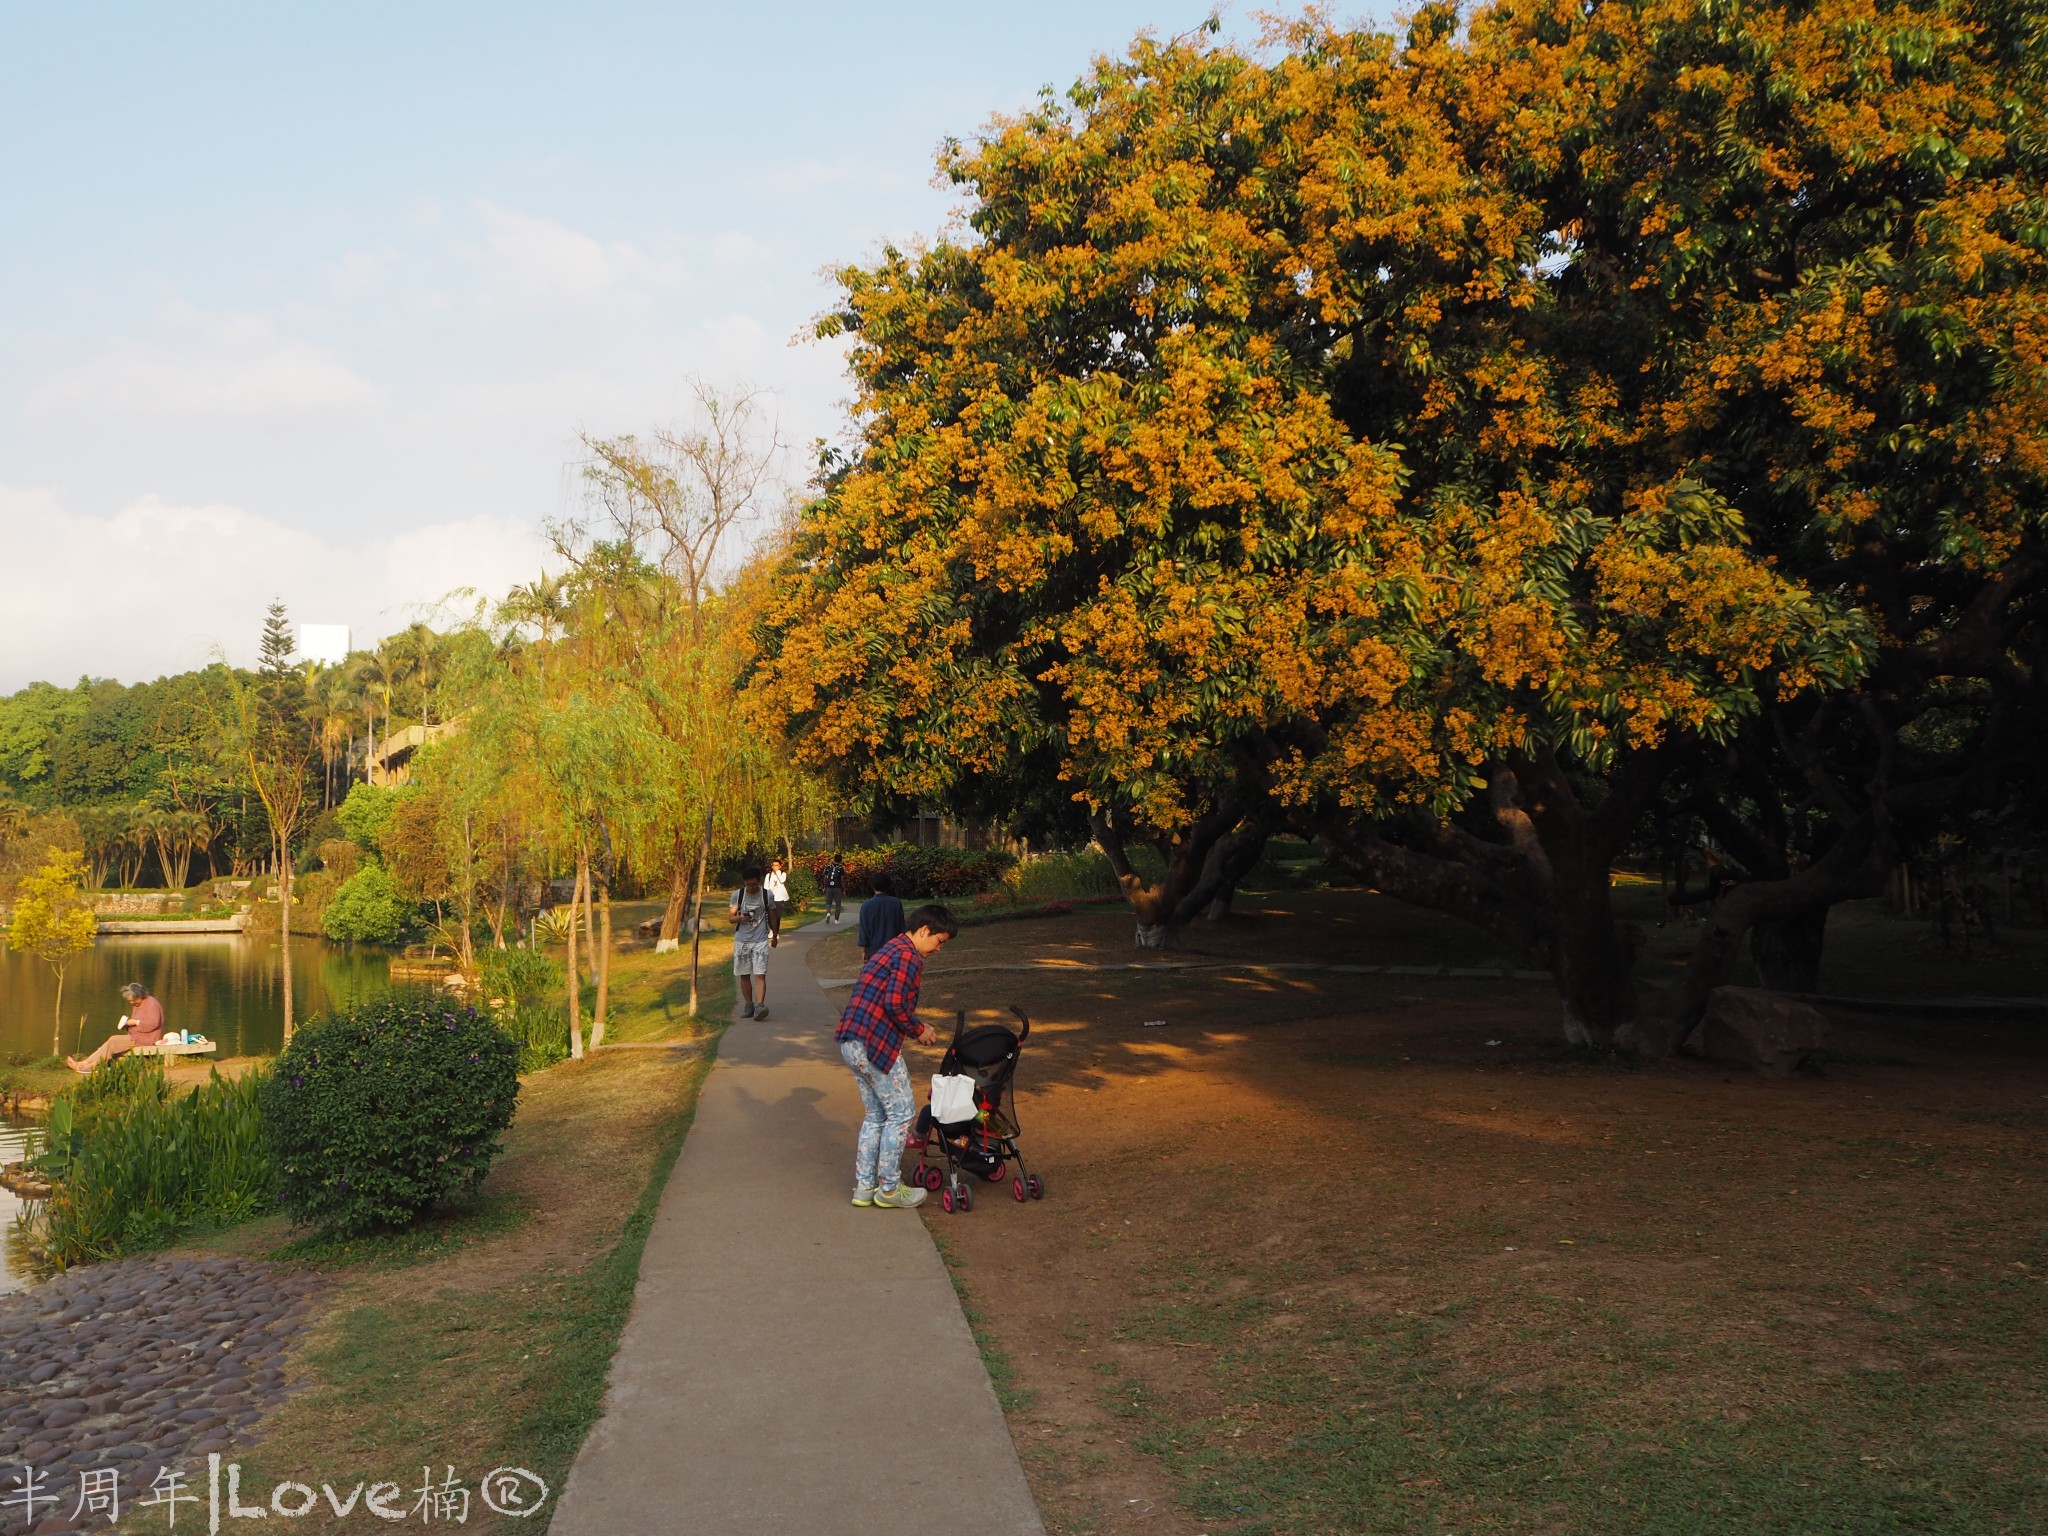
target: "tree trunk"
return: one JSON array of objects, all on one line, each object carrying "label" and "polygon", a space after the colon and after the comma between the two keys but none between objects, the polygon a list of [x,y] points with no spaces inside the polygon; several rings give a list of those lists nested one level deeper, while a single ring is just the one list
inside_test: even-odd
[{"label": "tree trunk", "polygon": [[[602,885],[601,922],[593,921],[588,924],[595,937],[593,941],[595,948],[592,965],[596,980],[596,989],[591,1036],[592,1048],[602,1045],[606,1028],[612,936],[611,905],[608,879],[599,872],[594,872],[593,884]],[[591,897],[586,895],[586,916],[590,916]]]},{"label": "tree trunk", "polygon": [[1214,884],[1215,890],[1200,915],[1207,921],[1220,922],[1228,920],[1239,883],[1256,867],[1263,856],[1269,837],[1263,830],[1251,829],[1246,833],[1223,839],[1212,849],[1204,871],[1205,878]]},{"label": "tree trunk", "polygon": [[491,927],[493,936],[492,948],[500,952],[507,948],[505,936],[509,902],[505,889],[501,886],[498,901],[485,906],[486,923]]},{"label": "tree trunk", "polygon": [[1626,826],[1627,805],[1589,813],[1557,796],[1532,807],[1504,764],[1491,770],[1501,784],[1490,813],[1500,840],[1488,840],[1447,819],[1420,815],[1362,828],[1347,821],[1340,807],[1319,826],[1331,857],[1385,895],[1472,923],[1554,973],[1561,997],[1563,1031],[1568,1042],[1600,1049],[1624,1048],[1655,1056],[1667,1052],[1671,1043],[1643,1027],[1634,976],[1636,934],[1614,920],[1609,866],[1616,825]]},{"label": "tree trunk", "polygon": [[572,1060],[582,1060],[584,1056],[581,1022],[580,986],[577,961],[577,927],[580,917],[580,904],[588,867],[579,852],[576,881],[572,893],[566,955],[570,1048]]},{"label": "tree trunk", "polygon": [[704,891],[708,870],[708,859],[713,823],[712,814],[707,812],[703,836],[699,846],[691,916],[692,936],[688,1016],[694,1020],[699,1014],[699,979]]},{"label": "tree trunk", "polygon": [[461,906],[462,922],[460,965],[464,974],[473,977],[475,973],[472,932],[474,915],[475,871],[472,817],[466,812],[463,821],[464,843],[464,875]]},{"label": "tree trunk", "polygon": [[1751,950],[1764,987],[1798,994],[1819,992],[1825,932],[1830,909],[1825,906],[1785,917],[1760,919],[1751,931]]},{"label": "tree trunk", "polygon": [[1837,902],[1882,894],[1886,872],[1896,856],[1872,817],[1847,828],[1817,861],[1783,880],[1752,880],[1728,887],[1709,907],[1683,977],[1672,989],[1665,1008],[1680,1045],[1704,1016],[1711,991],[1730,976],[1744,936],[1763,923],[1810,924],[1817,935],[1810,946],[1816,971],[1827,912]]},{"label": "tree trunk", "polygon": [[278,860],[281,921],[280,933],[282,982],[283,1038],[286,1045],[290,1043],[295,1028],[293,981],[291,962],[291,935],[292,871],[285,835],[279,834],[280,856]]},{"label": "tree trunk", "polygon": [[64,972],[64,967],[60,965],[53,967],[56,975],[56,999],[53,1011],[53,1038],[52,1057],[61,1055],[61,1030]]},{"label": "tree trunk", "polygon": [[1239,828],[1235,809],[1219,808],[1188,827],[1155,841],[1166,868],[1159,881],[1148,884],[1130,864],[1125,838],[1104,813],[1090,819],[1095,842],[1110,864],[1135,917],[1135,944],[1144,949],[1182,948],[1187,924],[1213,900],[1248,843],[1262,850],[1267,833],[1257,828]]},{"label": "tree trunk", "polygon": [[679,829],[675,838],[674,861],[670,891],[664,912],[655,950],[656,955],[672,953],[679,947],[679,936],[689,897],[692,862],[687,829]]},{"label": "tree trunk", "polygon": [[1612,905],[1611,875],[1603,858],[1576,870],[1569,861],[1557,861],[1555,892],[1557,921],[1557,982],[1562,995],[1564,1032],[1568,1043],[1603,1050],[1636,1049],[1639,1000],[1634,974],[1637,945],[1632,934],[1616,923]]}]

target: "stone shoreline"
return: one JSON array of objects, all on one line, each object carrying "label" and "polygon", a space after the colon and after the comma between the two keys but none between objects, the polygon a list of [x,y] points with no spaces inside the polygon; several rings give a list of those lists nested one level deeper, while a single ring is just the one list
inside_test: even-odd
[{"label": "stone shoreline", "polygon": [[[284,1375],[285,1356],[322,1284],[305,1272],[250,1260],[154,1256],[81,1267],[24,1292],[0,1298],[0,1536],[39,1536],[85,1528],[85,1518],[73,1518],[83,1472],[117,1470],[123,1509],[146,1497],[161,1468],[181,1471],[187,1488],[204,1488],[207,1455],[249,1444],[254,1426],[292,1390]],[[18,1488],[31,1467],[56,1503],[38,1505],[32,1518],[22,1510]]]}]

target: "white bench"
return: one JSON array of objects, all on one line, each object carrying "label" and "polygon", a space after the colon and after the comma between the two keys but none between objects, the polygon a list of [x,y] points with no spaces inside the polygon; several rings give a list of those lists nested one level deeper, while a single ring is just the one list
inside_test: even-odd
[{"label": "white bench", "polygon": [[163,1041],[158,1044],[132,1047],[126,1054],[138,1057],[161,1057],[200,1056],[214,1054],[217,1050],[217,1042],[207,1040],[196,1044],[192,1043]]}]

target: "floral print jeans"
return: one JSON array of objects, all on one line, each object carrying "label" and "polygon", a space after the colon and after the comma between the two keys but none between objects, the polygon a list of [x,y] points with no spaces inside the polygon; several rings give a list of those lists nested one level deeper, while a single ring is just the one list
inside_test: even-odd
[{"label": "floral print jeans", "polygon": [[841,1055],[854,1076],[866,1112],[858,1136],[855,1164],[855,1187],[885,1193],[895,1190],[900,1182],[901,1156],[908,1129],[917,1111],[907,1066],[901,1055],[886,1073],[872,1064],[864,1044],[857,1040],[841,1041]]}]

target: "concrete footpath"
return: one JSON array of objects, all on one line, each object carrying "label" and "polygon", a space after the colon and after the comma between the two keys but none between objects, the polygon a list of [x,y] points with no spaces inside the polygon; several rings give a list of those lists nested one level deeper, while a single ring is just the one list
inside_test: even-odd
[{"label": "concrete footpath", "polygon": [[1002,1536],[1042,1536],[1043,1530],[1000,1409],[942,1262],[917,1212],[853,1208],[850,1201],[858,1096],[830,1037],[837,1012],[812,979],[804,955],[822,927],[792,933],[773,956],[769,1020],[735,1022],[726,1034],[650,1234],[629,1319],[611,1368],[604,1411],[573,1465],[550,1528],[555,1536],[641,1536],[645,1533],[817,1533],[828,1536],[951,1530]]}]

